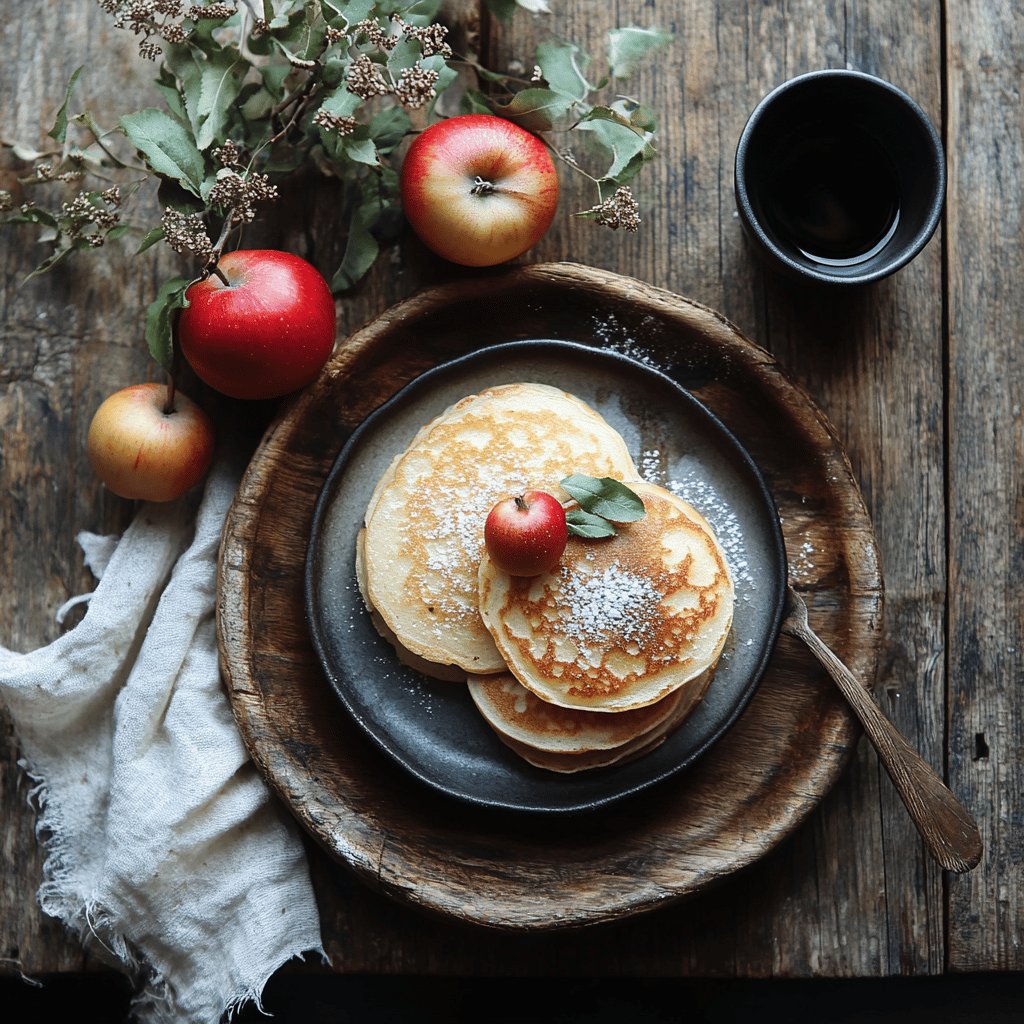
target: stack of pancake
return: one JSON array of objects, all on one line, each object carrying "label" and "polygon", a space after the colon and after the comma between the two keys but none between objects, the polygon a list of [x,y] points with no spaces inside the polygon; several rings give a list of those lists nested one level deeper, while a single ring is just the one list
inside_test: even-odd
[{"label": "stack of pancake", "polygon": [[[564,391],[534,382],[496,386],[461,400],[425,426],[383,474],[370,499],[355,554],[359,587],[377,630],[392,643],[401,661],[432,677],[465,683],[484,719],[504,743],[531,764],[567,773],[614,764],[654,749],[685,719],[706,692],[732,623],[733,587],[723,553],[708,522],[686,502],[661,486],[642,482],[622,437],[588,405]],[[487,513],[498,500],[533,489],[544,490],[571,504],[558,482],[574,473],[622,480],[644,500],[645,514],[638,522],[619,525],[613,538],[587,539],[571,536],[559,564],[541,577],[514,577],[497,569],[487,555],[482,532]]]}]

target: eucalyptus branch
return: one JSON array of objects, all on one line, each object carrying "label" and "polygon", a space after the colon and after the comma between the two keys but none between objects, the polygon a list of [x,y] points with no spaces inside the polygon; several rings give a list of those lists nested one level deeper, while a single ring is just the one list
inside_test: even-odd
[{"label": "eucalyptus branch", "polygon": [[[0,197],[6,221],[33,225],[52,247],[39,272],[129,230],[121,221],[119,184],[128,197],[145,181],[160,180],[161,223],[145,231],[138,253],[162,241],[200,264],[203,274],[218,273],[217,263],[238,229],[263,214],[291,173],[309,167],[337,179],[348,222],[344,255],[330,283],[335,290],[348,289],[367,273],[384,246],[397,239],[400,220],[399,165],[402,140],[413,131],[413,111],[433,117],[437,98],[472,71],[477,87],[460,92],[461,111],[496,114],[540,136],[562,165],[583,176],[598,191],[598,204],[577,214],[608,227],[635,230],[639,220],[629,184],[655,154],[655,117],[637,101],[619,96],[602,99],[670,37],[656,29],[624,28],[609,31],[603,68],[571,41],[544,40],[518,67],[534,68],[532,76],[504,73],[451,51],[445,26],[433,20],[437,3],[410,4],[407,0],[275,0],[270,8],[258,0],[205,0],[197,6],[175,0],[100,0],[115,25],[136,34],[140,56],[153,61],[163,105],[123,113],[115,129],[103,130],[86,110],[69,114],[81,68],[73,72],[49,135],[62,149],[45,154],[19,146],[32,173],[25,184],[69,182],[92,174],[111,187],[85,191],[52,209],[5,192]],[[173,352],[172,323],[190,281],[184,277],[165,283],[147,315],[147,342],[158,361],[167,366]],[[124,135],[139,160],[123,160],[108,141],[116,131]],[[519,0],[484,0],[499,17],[509,14]],[[89,154],[79,157],[72,134],[80,131],[91,137]],[[592,84],[583,70],[594,67],[601,85]],[[219,223],[219,236],[212,240],[207,229]],[[561,140],[572,139],[578,158]]]}]

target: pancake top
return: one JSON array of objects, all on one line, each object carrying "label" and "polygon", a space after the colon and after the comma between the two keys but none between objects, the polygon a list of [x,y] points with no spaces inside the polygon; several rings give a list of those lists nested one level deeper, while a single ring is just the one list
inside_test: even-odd
[{"label": "pancake top", "polygon": [[371,498],[366,517],[364,564],[368,599],[404,648],[430,661],[479,673],[503,671],[504,661],[481,620],[478,605],[477,571],[484,551],[483,525],[490,508],[499,500],[532,489],[542,489],[568,501],[558,482],[574,472],[634,481],[638,474],[623,440],[591,407],[564,391],[534,382],[497,386],[461,400],[419,431],[406,451],[390,465]]},{"label": "pancake top", "polygon": [[571,537],[559,565],[543,576],[526,579],[503,574],[484,554],[479,575],[481,614],[510,670],[529,691],[554,704],[600,711],[618,711],[652,704],[716,663],[731,627],[734,593],[724,554],[707,522],[687,502],[656,484],[630,483],[645,505],[645,516],[637,522],[619,526],[615,537],[597,540]]}]

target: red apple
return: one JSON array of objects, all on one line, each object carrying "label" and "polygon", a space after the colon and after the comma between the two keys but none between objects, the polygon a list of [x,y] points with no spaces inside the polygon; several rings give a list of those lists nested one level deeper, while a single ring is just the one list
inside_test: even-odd
[{"label": "red apple", "polygon": [[162,502],[181,496],[204,477],[212,459],[214,447],[214,428],[208,416],[195,402],[179,392],[175,392],[173,411],[166,411],[167,387],[156,383],[145,383],[124,388],[109,396],[98,408],[92,419],[87,436],[87,455],[96,473],[109,489],[121,497]]},{"label": "red apple", "polygon": [[190,287],[186,295],[189,304],[181,313],[177,329],[181,351],[198,376],[214,389],[230,397],[246,399],[273,399],[307,385],[317,376],[334,347],[336,320],[334,301],[327,282],[313,266],[294,254],[272,250],[239,250],[222,255],[216,268],[226,277],[226,285],[215,273]]},{"label": "red apple", "polygon": [[404,160],[401,175],[401,197],[406,218],[424,243],[436,253],[455,263],[470,266],[490,266],[514,258],[533,246],[549,228],[556,210],[559,188],[555,165],[542,140],[506,119],[482,113],[449,118],[431,125],[415,139]]},{"label": "red apple", "polygon": [[487,552],[496,566],[512,576],[534,576],[548,571],[556,565],[566,546],[568,535],[565,511],[557,498],[543,491],[530,491],[520,496],[504,499],[495,504],[485,520],[484,535]]}]

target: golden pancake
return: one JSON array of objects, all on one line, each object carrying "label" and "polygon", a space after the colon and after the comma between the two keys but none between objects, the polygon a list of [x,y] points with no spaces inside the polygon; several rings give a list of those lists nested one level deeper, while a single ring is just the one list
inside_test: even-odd
[{"label": "golden pancake", "polygon": [[366,516],[363,564],[367,605],[377,613],[398,647],[427,662],[481,674],[505,671],[505,663],[481,619],[478,604],[477,571],[484,551],[483,526],[488,511],[500,499],[537,488],[568,501],[558,482],[573,473],[632,481],[638,475],[623,438],[590,407],[565,391],[538,383],[515,383],[491,388],[460,401],[419,431],[411,444],[388,468],[371,497]]},{"label": "golden pancake", "polygon": [[[669,705],[672,711],[656,725],[640,733],[632,739],[612,748],[589,750],[572,753],[538,747],[506,734],[489,722],[500,740],[508,747],[535,767],[562,773],[572,773],[621,764],[646,755],[658,747],[683,723],[705,693],[715,670],[709,669],[654,706]],[[637,714],[635,710],[611,714],[557,708],[548,704],[556,713],[614,720]],[[469,688],[473,693],[473,679]]]},{"label": "golden pancake", "polygon": [[662,487],[647,483],[629,484],[646,504],[643,519],[619,526],[615,537],[591,540],[571,536],[559,564],[546,575],[525,579],[504,574],[484,553],[479,572],[480,612],[508,668],[527,689],[551,704],[603,712],[624,711],[654,703],[716,664],[732,624],[734,589],[723,552],[708,523],[686,501]]},{"label": "golden pancake", "polygon": [[357,534],[355,566],[359,590],[370,617],[371,622],[378,633],[394,647],[399,662],[425,675],[446,682],[465,682],[465,672],[457,666],[430,662],[405,648],[370,602],[366,587],[365,566],[365,528]]},{"label": "golden pancake", "polygon": [[499,734],[537,750],[569,755],[616,749],[649,732],[672,715],[683,696],[683,687],[662,700],[638,709],[611,714],[557,706],[541,699],[521,685],[514,676],[507,672],[486,676],[469,676],[469,693],[488,724]]}]

